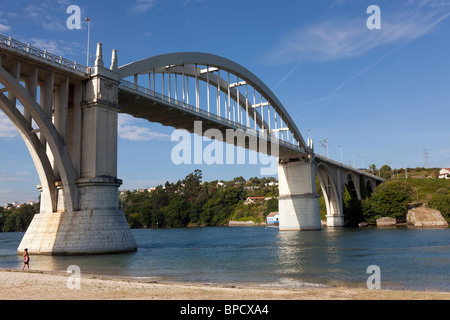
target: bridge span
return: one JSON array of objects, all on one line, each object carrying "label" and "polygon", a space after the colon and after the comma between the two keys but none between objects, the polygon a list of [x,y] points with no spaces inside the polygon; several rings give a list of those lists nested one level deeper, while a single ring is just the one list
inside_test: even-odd
[{"label": "bridge span", "polygon": [[102,46],[98,43],[95,67],[89,68],[0,34],[0,108],[18,129],[29,150],[40,178],[41,204],[40,213],[35,216],[18,248],[19,252],[27,247],[32,254],[97,254],[135,251],[137,246],[123,213],[118,207],[118,189],[122,182],[117,176],[117,141],[118,113],[126,113],[139,118],[195,133],[195,121],[201,121],[201,134],[211,138],[226,137],[227,130],[233,130],[234,138],[225,142],[270,155],[278,160],[280,230],[320,230],[321,226],[318,196],[316,190],[316,176],[323,192],[327,209],[327,226],[332,227],[344,226],[343,199],[345,185],[351,183],[357,197],[361,199],[368,191],[373,192],[382,179],[369,173],[316,154],[311,139],[305,141],[296,125],[282,104],[269,88],[251,72],[233,61],[214,55],[202,53],[174,53],[152,57],[118,67],[117,52],[113,49],[110,68],[104,66]]}]

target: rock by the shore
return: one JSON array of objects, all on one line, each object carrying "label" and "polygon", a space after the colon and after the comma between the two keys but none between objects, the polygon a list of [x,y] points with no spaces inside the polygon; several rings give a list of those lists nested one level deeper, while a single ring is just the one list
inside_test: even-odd
[{"label": "rock by the shore", "polygon": [[396,220],[395,218],[385,217],[381,217],[383,218],[376,219],[377,228],[378,227],[394,227],[396,224]]},{"label": "rock by the shore", "polygon": [[368,223],[364,222],[362,222],[358,224],[358,227],[367,227],[368,225]]},{"label": "rock by the shore", "polygon": [[407,222],[415,227],[432,228],[444,228],[449,226],[447,222],[439,211],[434,209],[423,207],[419,207],[409,210],[408,209],[407,218]]},{"label": "rock by the shore", "polygon": [[237,221],[229,220],[228,226],[233,227],[237,227],[242,226],[246,227],[253,226],[264,226],[267,224],[263,223],[256,223],[250,220],[251,221]]}]

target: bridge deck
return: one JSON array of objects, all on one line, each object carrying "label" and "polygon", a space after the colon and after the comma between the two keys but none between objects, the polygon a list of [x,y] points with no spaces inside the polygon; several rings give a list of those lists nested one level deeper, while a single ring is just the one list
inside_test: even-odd
[{"label": "bridge deck", "polygon": [[[297,158],[308,155],[301,147],[279,140],[268,137],[255,130],[195,107],[182,102],[148,90],[144,88],[148,92],[144,92],[134,85],[122,80],[119,90],[119,104],[121,108],[120,112],[132,115],[137,118],[142,118],[152,122],[158,123],[178,129],[184,129],[191,133],[195,133],[194,121],[201,121],[202,136],[209,129],[216,129],[220,131],[223,139],[220,137],[214,137],[215,139],[226,142],[227,132],[228,128],[234,131],[238,139],[234,139],[234,145],[238,145],[248,149],[283,158]],[[243,138],[243,136],[254,138],[258,137],[258,143],[249,143],[250,138],[245,139],[245,146],[238,144],[239,138]],[[280,149],[278,154],[272,152],[271,148],[271,144]]]},{"label": "bridge deck", "polygon": [[[71,78],[82,80],[86,79],[91,74],[92,69],[67,59],[61,56],[58,56],[41,49],[32,46],[14,39],[0,34],[0,54],[2,51],[8,54],[2,55],[2,65],[6,70],[10,70],[13,63],[17,62],[17,60],[26,62],[30,65],[38,65],[40,70],[45,69],[49,71],[53,71],[57,70],[61,73],[69,73]],[[25,69],[20,72],[26,74]]]},{"label": "bridge deck", "polygon": [[[209,129],[217,129],[222,133],[222,137],[226,138],[226,129],[236,130],[241,129],[244,135],[255,137],[257,132],[237,123],[208,112],[185,103],[149,90],[149,89],[137,86],[127,81],[122,80],[119,89],[119,104],[121,108],[120,112],[132,115],[137,118],[141,118],[167,126],[188,131],[194,134],[194,121],[202,121],[202,134]],[[253,145],[249,145],[249,139],[245,139],[245,148],[271,155],[284,159],[295,158],[307,158],[307,153],[300,147],[281,140],[274,141],[274,146],[279,147],[279,154],[272,154],[271,147],[270,138],[262,137],[262,141],[268,141],[267,146],[267,150],[259,148],[259,142],[255,149]],[[363,170],[360,170],[315,153],[315,157],[321,161],[334,166],[341,167],[353,172],[370,177],[378,181],[383,181],[380,177],[371,174]],[[233,145],[237,145],[237,140],[235,140]]]}]

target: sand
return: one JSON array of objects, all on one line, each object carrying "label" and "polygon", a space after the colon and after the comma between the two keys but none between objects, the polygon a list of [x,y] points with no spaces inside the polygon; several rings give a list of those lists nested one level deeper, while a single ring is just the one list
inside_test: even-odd
[{"label": "sand", "polygon": [[[450,292],[429,292],[378,290],[369,290],[365,288],[335,287],[305,288],[280,288],[253,286],[204,284],[194,283],[182,283],[147,279],[121,278],[93,275],[82,275],[78,288],[77,283],[69,280],[71,274],[61,272],[6,270],[0,270],[0,300],[142,300],[450,300]],[[68,289],[68,281],[74,288]]]}]

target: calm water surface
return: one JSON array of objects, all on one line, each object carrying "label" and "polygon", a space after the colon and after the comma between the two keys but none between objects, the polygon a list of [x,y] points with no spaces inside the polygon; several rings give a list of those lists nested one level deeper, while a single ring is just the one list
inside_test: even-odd
[{"label": "calm water surface", "polygon": [[[368,265],[378,265],[381,269],[381,288],[390,288],[420,290],[426,289],[450,292],[450,229],[419,229],[407,228],[379,229],[375,228],[353,229],[342,228],[303,232],[281,232],[276,228],[252,227],[213,227],[211,228],[192,228],[147,230],[132,230],[138,244],[138,251],[134,253],[113,255],[65,257],[31,256],[31,268],[37,270],[50,270],[65,271],[69,265],[78,265],[82,272],[89,273],[183,281],[214,283],[247,283],[270,286],[298,287],[348,284],[365,286],[367,279],[371,274],[366,273]],[[15,253],[24,233],[0,233],[0,268],[21,268],[23,258]]]}]

